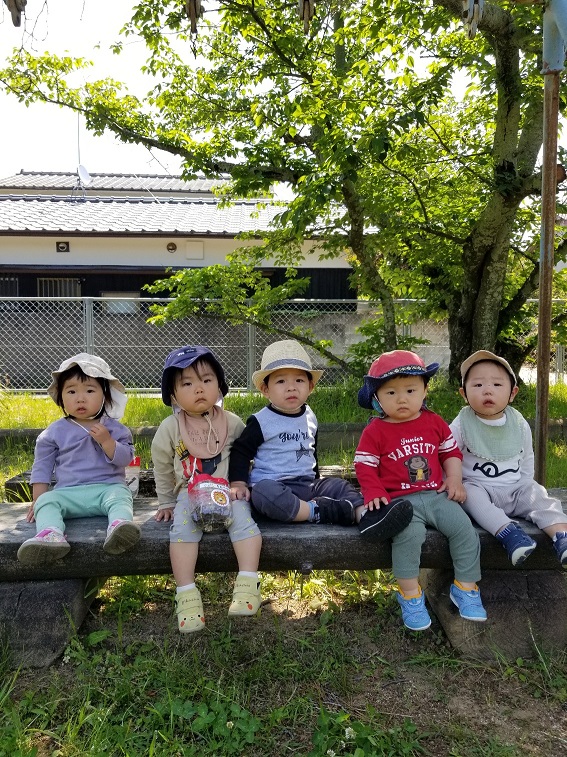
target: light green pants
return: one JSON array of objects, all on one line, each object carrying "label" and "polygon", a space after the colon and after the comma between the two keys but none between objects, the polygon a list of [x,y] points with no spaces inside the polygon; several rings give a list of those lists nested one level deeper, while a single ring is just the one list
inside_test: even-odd
[{"label": "light green pants", "polygon": [[468,516],[459,504],[447,498],[446,493],[424,492],[409,495],[405,498],[412,502],[413,510],[413,518],[409,525],[392,539],[392,565],[394,576],[401,579],[416,578],[419,574],[421,550],[426,537],[426,526],[432,526],[447,537],[454,568],[455,579],[462,582],[476,582],[481,579],[480,562],[480,544],[478,536]]},{"label": "light green pants", "polygon": [[78,486],[57,488],[49,491],[39,496],[35,504],[34,512],[38,533],[46,528],[57,528],[63,533],[65,529],[64,519],[99,516],[107,516],[110,523],[118,519],[133,520],[133,501],[131,492],[126,484],[116,483],[109,484],[97,483]]}]

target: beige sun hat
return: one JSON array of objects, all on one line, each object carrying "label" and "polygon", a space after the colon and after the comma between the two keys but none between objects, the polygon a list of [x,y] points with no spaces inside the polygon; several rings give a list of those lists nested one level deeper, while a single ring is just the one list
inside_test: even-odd
[{"label": "beige sun hat", "polygon": [[517,380],[515,374],[507,360],[487,350],[479,350],[472,354],[462,363],[460,368],[462,385],[464,383],[466,376],[471,367],[475,364],[482,361],[490,361],[500,364],[510,375],[513,380],[513,386],[517,386]]},{"label": "beige sun hat", "polygon": [[76,365],[88,376],[95,378],[103,378],[108,380],[113,403],[111,407],[106,407],[105,411],[108,416],[119,420],[124,414],[127,401],[125,386],[115,377],[111,373],[109,366],[103,358],[87,353],[80,353],[63,361],[57,370],[52,372],[52,381],[46,392],[57,403],[58,379],[61,374]]},{"label": "beige sun hat", "polygon": [[313,384],[317,383],[323,374],[323,370],[314,370],[309,355],[297,340],[283,340],[274,343],[265,348],[262,357],[260,370],[255,371],[252,376],[252,380],[256,388],[260,390],[265,378],[270,374],[280,369],[287,368],[292,368],[309,372],[312,376]]}]

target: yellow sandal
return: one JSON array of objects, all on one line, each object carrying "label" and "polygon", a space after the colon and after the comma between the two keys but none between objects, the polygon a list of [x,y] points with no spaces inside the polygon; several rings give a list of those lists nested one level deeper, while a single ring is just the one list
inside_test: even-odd
[{"label": "yellow sandal", "polygon": [[259,611],[262,601],[260,589],[260,581],[256,578],[245,576],[238,576],[235,583],[232,600],[231,604],[228,611],[228,616],[250,616],[254,615]]},{"label": "yellow sandal", "polygon": [[202,630],[205,626],[205,620],[201,596],[199,591],[196,587],[182,592],[176,595],[175,604],[178,622],[178,628],[181,633],[192,633]]}]

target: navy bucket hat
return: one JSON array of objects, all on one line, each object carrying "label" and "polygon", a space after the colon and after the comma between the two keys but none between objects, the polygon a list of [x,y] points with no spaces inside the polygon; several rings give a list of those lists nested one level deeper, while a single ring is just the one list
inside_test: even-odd
[{"label": "navy bucket hat", "polygon": [[183,370],[199,360],[204,359],[211,364],[215,372],[219,385],[220,392],[225,397],[229,390],[225,377],[224,370],[212,351],[206,347],[197,345],[195,346],[184,346],[172,351],[166,358],[161,379],[161,386],[162,400],[166,406],[171,406],[171,396],[168,388],[171,384],[172,373],[176,370]]},{"label": "navy bucket hat", "polygon": [[373,362],[367,375],[364,376],[364,384],[358,393],[358,404],[365,409],[373,409],[372,399],[376,391],[385,381],[398,376],[424,376],[427,380],[439,370],[439,363],[433,363],[427,366],[422,359],[414,352],[403,350],[395,350],[383,354]]}]

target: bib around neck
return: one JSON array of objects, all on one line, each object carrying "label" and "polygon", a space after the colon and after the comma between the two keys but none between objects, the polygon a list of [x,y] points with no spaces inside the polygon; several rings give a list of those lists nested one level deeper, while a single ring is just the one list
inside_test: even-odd
[{"label": "bib around neck", "polygon": [[505,418],[505,423],[501,425],[494,425],[483,422],[474,412],[470,406],[466,406],[459,413],[458,417],[460,424],[462,438],[465,445],[474,455],[482,459],[497,461],[509,460],[522,453],[524,446],[524,418],[519,412],[509,406],[504,410]]}]

